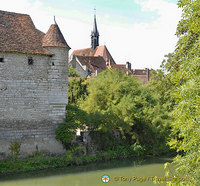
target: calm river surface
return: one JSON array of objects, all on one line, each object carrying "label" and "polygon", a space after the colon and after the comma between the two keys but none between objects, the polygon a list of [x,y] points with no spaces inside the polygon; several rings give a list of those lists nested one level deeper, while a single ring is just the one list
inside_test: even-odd
[{"label": "calm river surface", "polygon": [[[52,169],[44,170],[28,173],[9,175],[0,175],[0,186],[100,186],[107,185],[111,186],[122,185],[142,185],[147,186],[154,185],[151,180],[153,176],[162,177],[164,176],[164,171],[163,166],[165,162],[169,162],[171,160],[164,158],[152,158],[148,159],[142,160],[137,161],[132,159],[118,160],[84,166],[66,168]],[[106,175],[105,178],[109,175],[109,182],[105,184],[102,180],[102,176]],[[108,177],[107,179],[103,179],[104,181],[108,181]],[[136,179],[140,179],[142,181],[137,181]]]}]

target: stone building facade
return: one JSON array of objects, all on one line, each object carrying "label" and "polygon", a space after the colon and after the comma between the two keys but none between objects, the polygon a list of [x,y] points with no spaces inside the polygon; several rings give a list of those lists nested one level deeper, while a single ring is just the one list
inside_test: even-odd
[{"label": "stone building facade", "polygon": [[55,131],[58,125],[62,122],[65,117],[66,112],[65,108],[68,100],[68,77],[67,73],[68,61],[68,52],[70,48],[67,44],[57,24],[51,25],[47,33],[45,34],[36,29],[29,15],[0,11],[0,66],[0,155],[9,155],[9,147],[11,142],[16,141],[21,142],[21,154],[30,154],[37,150],[53,153],[63,153],[64,150],[62,146],[55,138]]},{"label": "stone building facade", "polygon": [[101,56],[79,56],[73,55],[73,57],[71,61],[69,63],[72,67],[76,69],[77,73],[80,74],[80,77],[90,77],[95,76],[102,71],[107,69],[106,63],[103,57]]},{"label": "stone building facade", "polygon": [[81,64],[81,63],[74,54],[73,57],[71,61],[69,62],[69,66],[70,64],[75,70],[76,68],[76,72],[81,76],[79,77],[83,77],[88,76],[88,71],[89,73],[88,68],[86,65]]}]

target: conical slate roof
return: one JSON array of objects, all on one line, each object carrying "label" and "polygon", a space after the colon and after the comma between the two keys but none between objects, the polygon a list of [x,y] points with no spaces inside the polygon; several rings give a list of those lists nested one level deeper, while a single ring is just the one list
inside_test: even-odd
[{"label": "conical slate roof", "polygon": [[63,47],[67,48],[71,49],[70,48],[64,38],[57,24],[52,24],[49,29],[47,33],[45,35],[43,39],[43,41],[42,46],[45,47],[51,47],[49,46],[58,47]]}]

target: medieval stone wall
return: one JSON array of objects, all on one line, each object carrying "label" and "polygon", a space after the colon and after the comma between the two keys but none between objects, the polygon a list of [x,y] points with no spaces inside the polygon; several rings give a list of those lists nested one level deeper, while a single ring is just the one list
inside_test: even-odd
[{"label": "medieval stone wall", "polygon": [[[38,146],[38,150],[55,153],[62,153],[64,150],[61,144],[55,140],[55,131],[57,127],[63,120],[65,116],[65,108],[67,103],[68,93],[68,88],[67,90],[68,82],[67,67],[68,51],[64,48],[51,47],[50,49],[55,55],[51,56],[31,55],[8,53],[0,53],[0,58],[4,58],[4,62],[0,62],[0,154],[8,154],[10,142],[15,141],[21,142],[21,149],[22,153],[27,153],[29,154],[35,151]],[[33,64],[28,64],[28,59],[31,56],[33,60]]]}]

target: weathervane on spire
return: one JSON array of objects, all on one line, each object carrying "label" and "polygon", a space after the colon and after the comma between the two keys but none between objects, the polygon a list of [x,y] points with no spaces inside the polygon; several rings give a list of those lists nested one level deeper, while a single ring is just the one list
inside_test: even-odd
[{"label": "weathervane on spire", "polygon": [[56,20],[54,15],[54,22],[57,26]]}]

